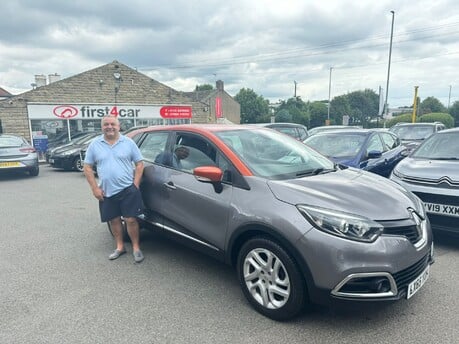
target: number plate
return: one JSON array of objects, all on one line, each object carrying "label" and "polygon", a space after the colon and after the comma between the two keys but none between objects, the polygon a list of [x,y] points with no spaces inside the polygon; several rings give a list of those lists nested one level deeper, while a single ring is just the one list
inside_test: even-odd
[{"label": "number plate", "polygon": [[408,285],[407,295],[407,299],[411,298],[424,284],[427,280],[429,276],[430,269],[430,265],[428,265],[424,271],[414,280]]},{"label": "number plate", "polygon": [[19,167],[22,165],[18,162],[0,162],[0,168],[6,168],[15,167]]},{"label": "number plate", "polygon": [[432,213],[449,216],[458,217],[459,217],[459,206],[448,205],[442,204],[438,204],[426,202],[424,202],[425,208],[428,213]]}]

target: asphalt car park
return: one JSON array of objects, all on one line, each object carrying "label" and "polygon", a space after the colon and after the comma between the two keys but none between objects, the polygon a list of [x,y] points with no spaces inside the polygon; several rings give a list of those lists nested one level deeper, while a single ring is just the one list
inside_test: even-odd
[{"label": "asphalt car park", "polygon": [[413,298],[389,305],[377,304],[351,305],[340,307],[316,307],[289,322],[275,322],[253,311],[241,292],[234,269],[207,256],[168,239],[156,232],[142,231],[142,248],[146,258],[142,264],[134,264],[129,254],[116,261],[108,261],[107,256],[114,246],[106,225],[99,222],[97,205],[83,175],[55,169],[42,164],[40,177],[31,179],[24,175],[0,175],[0,211],[2,218],[0,249],[0,332],[4,343],[160,343],[369,343],[454,343],[459,335],[457,285],[459,266],[459,241],[446,237],[435,237],[435,260],[428,282]]}]

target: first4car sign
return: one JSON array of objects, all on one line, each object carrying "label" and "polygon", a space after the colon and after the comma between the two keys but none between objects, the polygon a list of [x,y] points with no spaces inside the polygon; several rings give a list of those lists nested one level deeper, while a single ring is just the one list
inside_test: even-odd
[{"label": "first4car sign", "polygon": [[95,105],[81,104],[64,104],[60,105],[38,104],[28,104],[28,113],[30,119],[88,119],[101,118],[108,115],[118,116],[121,118],[140,118],[138,119],[159,118],[190,119],[192,116],[192,107],[188,105],[147,105],[143,106],[131,105],[111,105],[99,104]]}]

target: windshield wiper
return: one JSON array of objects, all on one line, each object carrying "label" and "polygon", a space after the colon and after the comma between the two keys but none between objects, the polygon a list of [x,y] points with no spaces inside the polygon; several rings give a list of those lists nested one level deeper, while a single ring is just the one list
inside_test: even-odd
[{"label": "windshield wiper", "polygon": [[336,168],[331,169],[321,168],[317,168],[315,169],[299,172],[295,175],[298,177],[314,175],[323,174],[333,172],[337,171],[336,170]]}]

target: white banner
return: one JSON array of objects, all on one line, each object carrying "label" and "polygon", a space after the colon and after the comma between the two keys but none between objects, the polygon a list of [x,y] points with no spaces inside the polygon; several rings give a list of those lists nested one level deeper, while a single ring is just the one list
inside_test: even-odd
[{"label": "white banner", "polygon": [[136,118],[141,119],[164,118],[192,118],[192,108],[188,105],[143,105],[119,104],[115,105],[107,104],[37,104],[29,103],[27,107],[29,119],[94,119],[101,118],[108,115],[112,115],[119,116],[120,119],[132,119]]}]

